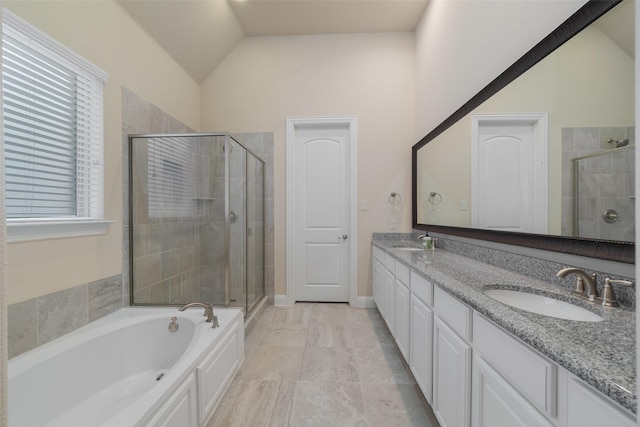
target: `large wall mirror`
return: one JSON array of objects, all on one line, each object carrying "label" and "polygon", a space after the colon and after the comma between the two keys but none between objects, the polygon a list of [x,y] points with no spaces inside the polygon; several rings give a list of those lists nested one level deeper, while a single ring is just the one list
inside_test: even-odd
[{"label": "large wall mirror", "polygon": [[634,1],[590,1],[575,14],[478,94],[413,147],[413,225],[419,229],[630,263],[634,263],[635,209],[635,114]]}]

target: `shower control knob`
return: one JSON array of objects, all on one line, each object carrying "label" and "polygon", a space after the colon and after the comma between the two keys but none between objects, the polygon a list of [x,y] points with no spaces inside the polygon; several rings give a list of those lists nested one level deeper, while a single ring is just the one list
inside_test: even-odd
[{"label": "shower control knob", "polygon": [[604,211],[603,215],[603,219],[605,222],[610,224],[615,223],[620,221],[620,217],[616,210],[612,209],[608,209]]}]

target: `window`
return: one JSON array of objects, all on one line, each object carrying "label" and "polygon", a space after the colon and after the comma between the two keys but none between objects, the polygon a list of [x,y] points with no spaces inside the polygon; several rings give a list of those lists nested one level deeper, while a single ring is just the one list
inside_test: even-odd
[{"label": "window", "polygon": [[3,124],[6,193],[5,198],[7,222],[10,241],[100,233],[106,231],[103,212],[103,86],[107,77],[106,73],[3,8],[2,53]]}]

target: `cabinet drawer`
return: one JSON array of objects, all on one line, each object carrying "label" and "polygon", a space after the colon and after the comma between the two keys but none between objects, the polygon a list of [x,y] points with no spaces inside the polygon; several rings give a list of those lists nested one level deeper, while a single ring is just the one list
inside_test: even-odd
[{"label": "cabinet drawer", "polygon": [[433,307],[433,285],[426,279],[419,275],[413,271],[411,271],[410,281],[411,283],[411,290],[413,294],[429,307]]},{"label": "cabinet drawer", "polygon": [[478,313],[474,313],[473,327],[474,347],[506,380],[540,411],[550,417],[556,417],[557,366],[534,350],[517,341]]},{"label": "cabinet drawer", "polygon": [[390,272],[395,275],[395,259],[392,255],[388,254],[385,254],[383,263],[386,269]]},{"label": "cabinet drawer", "polygon": [[472,309],[459,301],[455,298],[436,286],[434,290],[434,309],[439,318],[443,320],[446,324],[465,340],[471,341],[471,333]]},{"label": "cabinet drawer", "polygon": [[411,288],[410,283],[410,268],[405,265],[399,261],[396,260],[395,265],[395,275],[396,279],[403,283],[403,284],[409,288]]}]

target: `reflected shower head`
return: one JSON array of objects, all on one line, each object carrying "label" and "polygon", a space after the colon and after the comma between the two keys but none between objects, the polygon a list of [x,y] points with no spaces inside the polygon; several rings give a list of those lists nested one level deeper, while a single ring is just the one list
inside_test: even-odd
[{"label": "reflected shower head", "polygon": [[610,139],[606,142],[610,144],[615,144],[614,148],[618,148],[626,146],[629,144],[629,139],[616,140],[612,138],[608,138]]}]

